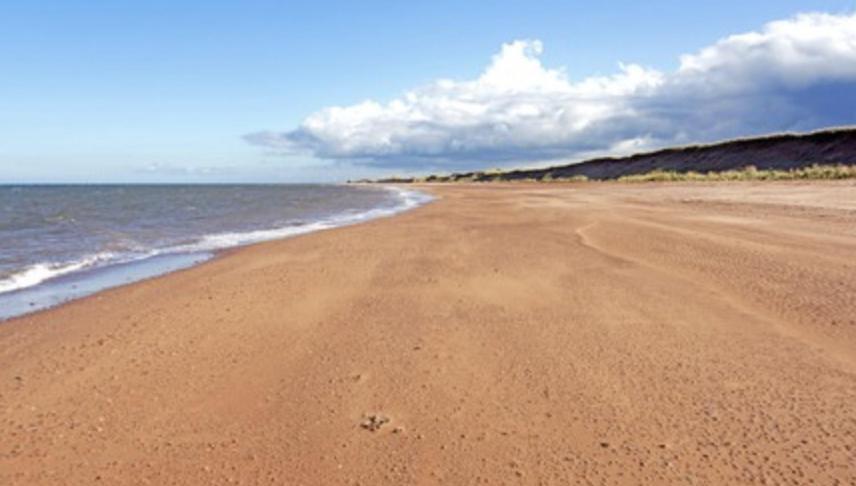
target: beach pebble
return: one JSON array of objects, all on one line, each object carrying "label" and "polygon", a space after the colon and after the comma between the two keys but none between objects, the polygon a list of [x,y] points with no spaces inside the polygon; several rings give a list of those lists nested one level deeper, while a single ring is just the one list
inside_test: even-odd
[{"label": "beach pebble", "polygon": [[364,420],[360,423],[360,427],[371,432],[375,432],[388,423],[390,419],[382,414],[372,414],[366,415]]}]

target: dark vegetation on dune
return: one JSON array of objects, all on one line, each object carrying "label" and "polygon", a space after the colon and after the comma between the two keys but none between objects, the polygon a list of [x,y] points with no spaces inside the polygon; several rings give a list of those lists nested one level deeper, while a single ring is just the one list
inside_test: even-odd
[{"label": "dark vegetation on dune", "polygon": [[703,180],[748,180],[835,179],[856,177],[856,128],[837,128],[802,134],[779,134],[761,137],[740,139],[717,143],[664,149],[625,157],[609,157],[593,159],[579,163],[534,169],[502,170],[490,170],[413,178],[409,177],[393,177],[372,181],[384,183],[442,182],[564,181],[615,180],[631,182],[646,181]]}]

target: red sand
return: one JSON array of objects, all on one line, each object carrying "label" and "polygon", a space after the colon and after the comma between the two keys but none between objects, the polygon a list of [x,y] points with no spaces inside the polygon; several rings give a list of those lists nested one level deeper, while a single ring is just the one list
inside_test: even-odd
[{"label": "red sand", "polygon": [[110,291],[0,326],[0,484],[575,484],[854,484],[856,473],[856,184],[840,183],[673,185],[527,185],[431,188],[443,198],[436,203],[396,217],[242,249],[200,267]]}]

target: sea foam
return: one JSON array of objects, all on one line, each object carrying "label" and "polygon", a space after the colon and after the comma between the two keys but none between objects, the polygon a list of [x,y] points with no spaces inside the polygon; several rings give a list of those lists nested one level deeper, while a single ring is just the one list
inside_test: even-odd
[{"label": "sea foam", "polygon": [[383,187],[394,195],[397,201],[394,205],[356,211],[346,209],[338,213],[314,220],[301,221],[293,221],[281,227],[243,231],[230,231],[207,234],[185,243],[123,252],[100,251],[71,260],[58,262],[52,261],[39,262],[0,278],[0,294],[15,292],[38,286],[63,276],[110,267],[143,262],[154,257],[211,252],[271,240],[295,236],[312,232],[349,225],[372,219],[388,216],[422,205],[432,200],[432,196],[416,191],[395,187]]}]

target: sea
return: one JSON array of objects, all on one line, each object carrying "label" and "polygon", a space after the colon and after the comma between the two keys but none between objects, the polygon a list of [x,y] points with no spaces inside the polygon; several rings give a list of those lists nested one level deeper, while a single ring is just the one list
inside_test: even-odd
[{"label": "sea", "polygon": [[419,192],[392,187],[341,185],[0,185],[0,320],[47,308],[109,288],[190,267],[210,259],[220,250],[352,224],[401,212],[428,202],[431,197]]}]

